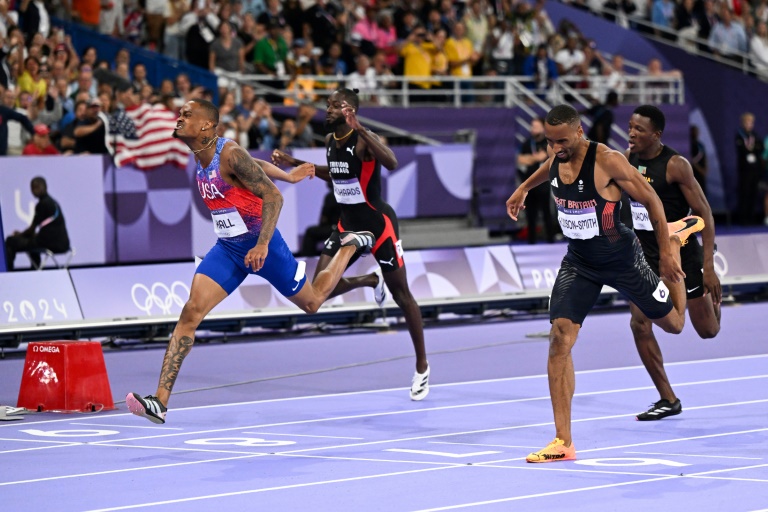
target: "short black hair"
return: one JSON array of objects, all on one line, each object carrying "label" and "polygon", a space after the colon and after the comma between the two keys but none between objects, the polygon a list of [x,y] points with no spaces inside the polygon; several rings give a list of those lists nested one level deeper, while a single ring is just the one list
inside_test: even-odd
[{"label": "short black hair", "polygon": [[40,186],[45,190],[47,190],[47,184],[46,180],[42,177],[41,176],[37,176],[32,179],[30,185],[32,186],[36,186],[34,185]]},{"label": "short black hair", "polygon": [[219,110],[214,104],[207,100],[198,98],[198,99],[189,100],[199,105],[205,113],[209,119],[214,123],[214,127],[218,125],[219,121]]},{"label": "short black hair", "polygon": [[649,118],[654,129],[663,133],[665,126],[665,116],[659,108],[655,106],[645,104],[647,105],[642,105],[636,108],[633,113],[643,117]]},{"label": "short black hair", "polygon": [[345,101],[357,111],[359,107],[358,89],[339,88],[334,92],[342,97],[344,101]]},{"label": "short black hair", "polygon": [[545,121],[549,125],[554,126],[562,124],[577,125],[580,121],[580,116],[577,110],[570,105],[566,104],[560,104],[551,109],[547,115]]}]

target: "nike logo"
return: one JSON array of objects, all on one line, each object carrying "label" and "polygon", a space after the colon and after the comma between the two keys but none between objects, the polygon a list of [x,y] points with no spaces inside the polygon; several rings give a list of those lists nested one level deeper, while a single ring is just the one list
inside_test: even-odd
[{"label": "nike logo", "polygon": [[698,289],[701,286],[697,286],[691,289],[690,289],[685,290],[689,293],[690,293]]},{"label": "nike logo", "polygon": [[301,282],[297,282],[295,286],[292,289],[292,291],[296,291],[296,290],[298,287],[300,283]]},{"label": "nike logo", "polygon": [[386,264],[394,267],[393,261],[394,259],[394,257],[387,260],[379,260],[379,263],[384,264]]}]

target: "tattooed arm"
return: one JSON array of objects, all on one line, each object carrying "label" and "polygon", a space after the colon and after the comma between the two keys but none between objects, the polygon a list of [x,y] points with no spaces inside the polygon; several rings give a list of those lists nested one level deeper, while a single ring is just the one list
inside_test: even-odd
[{"label": "tattooed arm", "polygon": [[275,185],[267,176],[264,171],[248,153],[245,149],[235,144],[227,144],[222,152],[221,160],[222,164],[222,175],[227,175],[234,181],[236,186],[250,191],[262,200],[262,220],[261,231],[256,246],[247,253],[245,260],[246,266],[252,267],[254,271],[260,270],[266,260],[269,243],[274,233],[281,208],[283,204],[283,197]]}]

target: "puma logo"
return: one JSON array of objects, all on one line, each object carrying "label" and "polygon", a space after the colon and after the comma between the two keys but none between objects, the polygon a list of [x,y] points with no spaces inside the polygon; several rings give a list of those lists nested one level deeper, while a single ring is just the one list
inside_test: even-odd
[{"label": "puma logo", "polygon": [[350,154],[354,155],[354,150],[355,146],[351,146],[353,147],[349,147],[345,148]]},{"label": "puma logo", "polygon": [[394,262],[393,264],[394,257],[387,260],[379,260],[379,263],[382,264],[386,264],[394,267]]}]

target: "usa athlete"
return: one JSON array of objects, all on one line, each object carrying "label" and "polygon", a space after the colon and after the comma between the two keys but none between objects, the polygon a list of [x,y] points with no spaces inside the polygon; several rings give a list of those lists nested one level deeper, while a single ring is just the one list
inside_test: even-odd
[{"label": "usa athlete", "polygon": [[[208,101],[197,99],[187,102],[181,109],[174,136],[184,141],[197,158],[196,179],[199,192],[210,210],[218,240],[197,268],[191,286],[189,299],[183,307],[179,320],[171,336],[164,358],[156,395],[142,396],[130,392],[125,399],[130,411],[155,423],[164,424],[169,399],[183,361],[193,346],[195,331],[207,314],[239,286],[250,272],[263,277],[283,295],[307,313],[315,313],[334,289],[351,258],[358,251],[371,250],[376,240],[370,232],[347,232],[340,240],[340,249],[324,270],[318,273],[310,284],[307,280],[304,264],[296,261],[276,227],[283,201],[282,196],[263,169],[275,166],[266,162],[254,160],[247,151],[231,140],[217,137],[214,132],[220,118],[218,109]],[[268,174],[285,175],[280,169],[274,168]],[[308,172],[304,167],[299,174]]]},{"label": "usa athlete", "polygon": [[[376,300],[381,306],[386,298],[384,284],[391,291],[394,301],[403,311],[416,354],[416,371],[413,377],[410,393],[411,400],[421,400],[428,395],[430,370],[426,353],[421,312],[409,288],[406,273],[396,214],[381,196],[381,164],[390,170],[396,169],[398,165],[394,152],[376,135],[362,126],[356,115],[360,103],[355,90],[338,89],[327,99],[326,124],[332,129],[326,138],[327,166],[315,165],[316,176],[332,183],[335,196],[340,208],[339,230],[334,232],[327,241],[318,263],[318,272],[327,268],[340,247],[346,231],[366,230],[373,233],[377,240],[372,251],[380,268],[374,273],[363,276],[341,279],[330,296],[335,296],[362,286],[373,287]],[[272,158],[276,164],[299,165],[305,163],[275,149]]]}]

